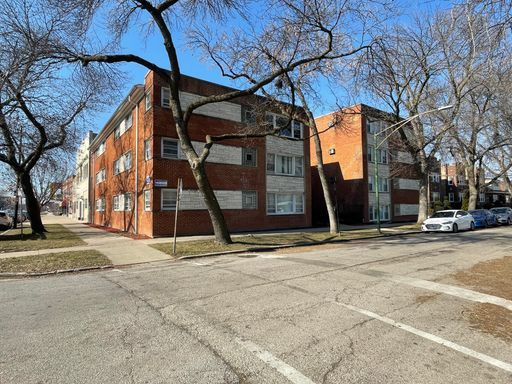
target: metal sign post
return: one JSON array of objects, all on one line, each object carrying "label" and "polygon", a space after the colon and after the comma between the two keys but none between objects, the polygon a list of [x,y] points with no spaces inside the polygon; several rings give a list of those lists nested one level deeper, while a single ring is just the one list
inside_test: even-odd
[{"label": "metal sign post", "polygon": [[178,178],[177,190],[176,199],[176,206],[175,215],[174,230],[173,251],[173,255],[177,254],[176,253],[176,247],[177,227],[178,213],[179,211],[180,199],[182,191],[182,178]]}]

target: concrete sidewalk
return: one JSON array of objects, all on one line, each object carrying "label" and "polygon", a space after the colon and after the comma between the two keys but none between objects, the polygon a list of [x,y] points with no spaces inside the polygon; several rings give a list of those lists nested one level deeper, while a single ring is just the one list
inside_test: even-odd
[{"label": "concrete sidewalk", "polygon": [[87,245],[83,246],[61,248],[47,249],[34,251],[14,252],[4,253],[0,254],[0,258],[18,257],[51,253],[86,250],[96,250],[100,252],[110,259],[115,266],[131,264],[167,260],[171,260],[170,256],[153,248],[148,245],[136,240],[89,226],[71,219],[64,216],[44,215],[42,217],[44,224],[58,224],[62,225],[67,229],[78,235]]}]

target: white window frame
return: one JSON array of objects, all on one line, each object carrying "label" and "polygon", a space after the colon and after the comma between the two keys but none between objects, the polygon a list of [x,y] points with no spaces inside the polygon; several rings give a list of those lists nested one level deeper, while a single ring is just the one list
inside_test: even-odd
[{"label": "white window frame", "polygon": [[146,161],[150,159],[151,159],[151,142],[152,144],[151,138],[144,140],[144,158]]},{"label": "white window frame", "polygon": [[151,190],[147,189],[149,190],[144,190],[144,211],[151,211]]},{"label": "white window frame", "polygon": [[105,142],[103,141],[99,146],[97,150],[96,151],[96,157],[98,157],[104,153],[105,151]]},{"label": "white window frame", "polygon": [[[170,92],[170,88],[166,87],[162,87],[161,90],[161,106],[164,108],[170,108],[170,99],[171,95]],[[167,97],[166,95],[167,93]],[[167,103],[166,101],[167,99]]]},{"label": "white window frame", "polygon": [[464,193],[462,192],[458,192],[458,198],[459,200],[457,201],[462,202]]},{"label": "white window frame", "polygon": [[[161,210],[164,211],[175,211],[176,209],[177,194],[177,190],[175,189],[162,188],[161,190],[160,188],[161,194]],[[170,193],[174,193],[175,197],[174,204],[174,206],[171,205],[171,207],[164,207],[164,194],[169,192]]]},{"label": "white window frame", "polygon": [[[290,133],[286,134],[283,132],[278,132],[279,136],[292,138],[297,139],[303,139],[303,132],[304,128],[302,123],[292,119],[289,126]],[[276,130],[278,127],[277,120],[281,118],[287,120],[291,120],[283,115],[276,114],[271,112],[266,112],[265,117],[265,124],[272,124],[272,129]],[[296,135],[296,130],[300,130],[299,135]]]},{"label": "white window frame", "polygon": [[373,175],[369,175],[368,178],[368,190],[369,192],[373,192],[375,191],[374,186],[374,177]]},{"label": "white window frame", "polygon": [[145,94],[144,99],[145,110],[146,112],[150,110],[152,106],[151,97],[151,91],[148,90]]},{"label": "white window frame", "polygon": [[479,193],[479,202],[484,203],[485,203],[486,199],[485,200],[485,196],[486,198],[485,193]]},{"label": "white window frame", "polygon": [[451,185],[449,186],[453,185],[453,176],[449,176],[448,175],[447,180],[448,185]]},{"label": "white window frame", "polygon": [[122,198],[123,205],[122,210],[125,211],[131,211],[133,206],[132,201],[132,194],[130,193],[124,193],[126,194],[122,195],[123,199]]},{"label": "white window frame", "polygon": [[[383,221],[389,221],[390,219],[390,205],[380,205],[380,220]],[[376,222],[377,220],[377,214],[376,207],[373,205],[369,205],[369,221],[372,222]]]},{"label": "white window frame", "polygon": [[113,211],[117,212],[120,211],[121,211],[121,196],[119,195],[115,195],[113,196],[112,207]]},{"label": "white window frame", "polygon": [[[267,159],[266,169],[269,174],[289,176],[304,177],[304,157],[302,156],[283,155],[271,153],[267,153]],[[285,157],[290,163],[290,173],[282,172],[280,169],[278,172],[278,165],[281,164]],[[279,159],[281,159],[281,163],[279,163]],[[269,163],[269,158],[272,159]]]},{"label": "white window frame", "polygon": [[[161,157],[164,159],[180,159],[180,154],[181,156],[179,141],[176,139],[172,138],[162,137],[161,142]],[[164,142],[166,141],[176,143],[177,150],[176,153],[176,157],[172,157],[170,156],[164,155]]]},{"label": "white window frame", "polygon": [[[114,161],[113,167],[113,171],[114,175],[117,175],[131,169],[133,165],[133,161],[132,154],[131,150],[129,151],[124,153],[124,154]],[[129,163],[128,161],[129,158]]]},{"label": "white window frame", "polygon": [[[267,210],[266,208],[267,215],[293,215],[304,214],[305,208],[304,197],[304,193],[300,192],[290,192],[286,193],[272,192],[267,192],[266,200],[267,204]],[[282,196],[283,195],[292,195],[292,212],[277,212],[278,205],[277,200],[278,196]],[[273,211],[270,211],[270,206],[274,207]],[[273,204],[269,204],[269,201],[273,201]],[[300,207],[300,211],[298,211],[298,207]]]},{"label": "white window frame", "polygon": [[104,198],[100,198],[96,200],[96,211],[101,212],[103,212],[105,209],[105,200]]},{"label": "white window frame", "polygon": [[449,202],[454,202],[454,194],[455,193],[451,192],[449,194],[448,192]]},{"label": "white window frame", "polygon": [[432,182],[438,183],[440,180],[440,175],[436,173],[432,173],[434,174],[430,174],[430,178]]},{"label": "white window frame", "polygon": [[106,173],[105,168],[103,168],[98,172],[96,174],[96,184],[99,184],[105,181],[106,177]]}]

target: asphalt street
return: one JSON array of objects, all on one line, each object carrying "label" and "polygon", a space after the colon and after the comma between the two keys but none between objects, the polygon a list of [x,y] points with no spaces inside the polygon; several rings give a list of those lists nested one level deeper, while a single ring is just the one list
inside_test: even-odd
[{"label": "asphalt street", "polygon": [[269,253],[234,255],[175,262],[161,262],[99,272],[19,280],[0,280],[0,383],[352,383],[512,383],[512,344],[471,326],[465,314],[479,303],[491,303],[512,312],[512,301],[450,283],[449,276],[483,261],[509,256],[512,249],[512,227],[499,227],[482,231],[453,234],[420,234]]}]

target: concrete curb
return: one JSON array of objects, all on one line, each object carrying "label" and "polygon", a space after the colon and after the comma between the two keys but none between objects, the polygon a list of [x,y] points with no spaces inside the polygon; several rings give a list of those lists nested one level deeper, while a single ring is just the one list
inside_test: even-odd
[{"label": "concrete curb", "polygon": [[83,272],[89,271],[110,269],[116,267],[113,265],[105,265],[99,266],[86,267],[70,269],[49,271],[47,272],[6,272],[0,273],[0,278],[26,277],[38,277],[51,275],[64,274]]},{"label": "concrete curb", "polygon": [[38,277],[61,274],[65,274],[117,268],[122,268],[137,265],[160,262],[183,260],[200,258],[216,256],[256,252],[268,252],[274,250],[307,246],[311,246],[327,244],[334,244],[362,240],[366,240],[380,238],[420,234],[422,231],[406,231],[408,232],[393,233],[362,237],[351,239],[343,239],[327,241],[312,242],[305,242],[290,244],[285,244],[269,246],[262,246],[230,251],[216,252],[193,255],[187,255],[174,259],[149,261],[137,263],[133,263],[122,265],[109,265],[88,267],[35,273],[25,272],[0,273],[0,278]]},{"label": "concrete curb", "polygon": [[228,251],[207,253],[194,255],[186,255],[178,258],[175,260],[183,260],[207,257],[242,253],[253,252],[266,252],[274,250],[306,246],[311,246],[327,244],[332,244],[343,243],[352,241],[365,240],[388,237],[393,237],[405,235],[413,235],[423,233],[420,231],[408,231],[397,233],[383,234],[375,236],[369,236],[351,239],[343,239],[327,241],[311,242],[306,242],[290,244],[285,244],[270,246],[253,247],[244,249]]}]

